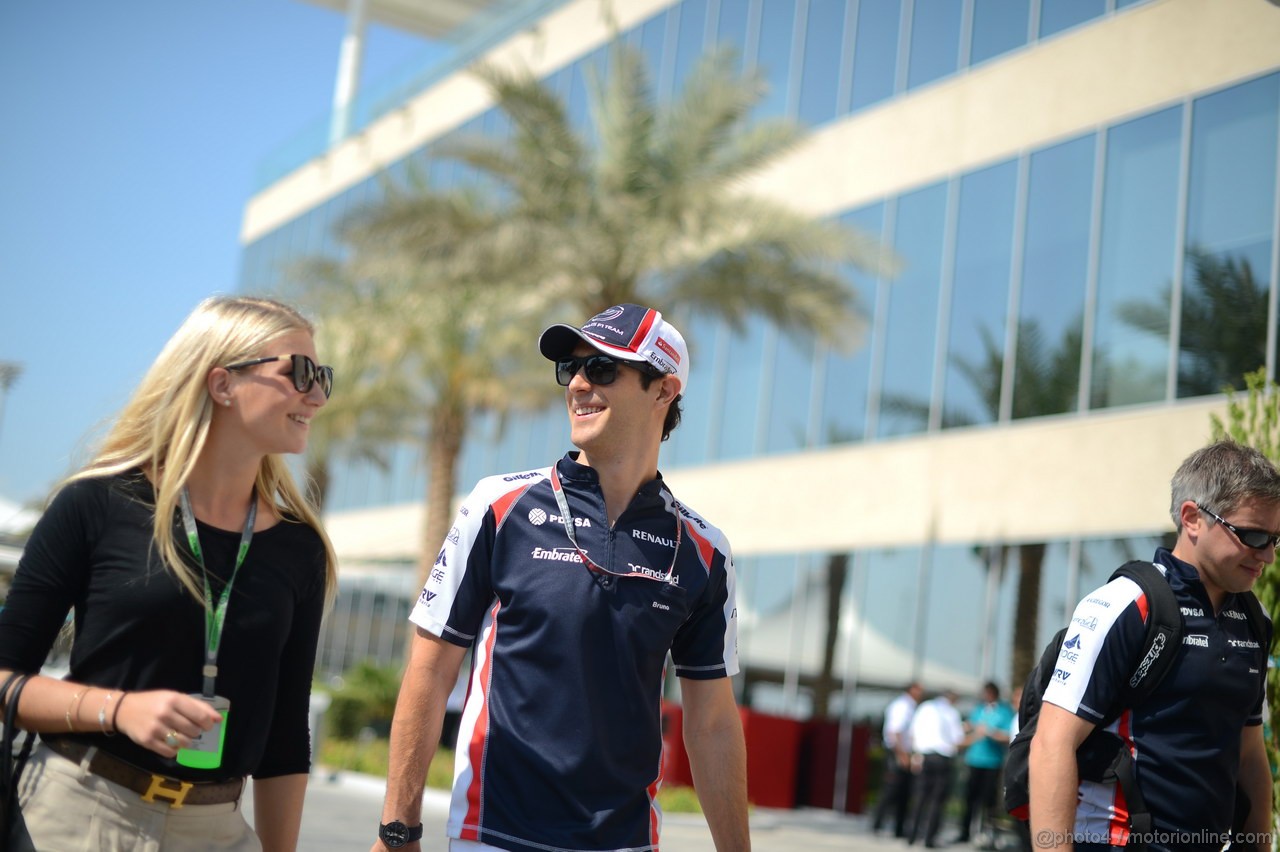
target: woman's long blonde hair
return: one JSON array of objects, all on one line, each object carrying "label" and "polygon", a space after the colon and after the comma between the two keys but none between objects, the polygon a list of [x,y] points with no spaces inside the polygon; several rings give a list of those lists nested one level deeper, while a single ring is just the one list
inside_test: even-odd
[{"label": "woman's long blonde hair", "polygon": [[[213,407],[206,380],[212,368],[260,356],[271,341],[296,330],[314,334],[314,326],[293,308],[270,299],[251,297],[212,297],[200,303],[170,339],[118,417],[91,463],[66,481],[120,474],[140,467],[152,481],[155,492],[154,543],[165,565],[197,600],[204,602],[203,579],[182,556],[175,540],[174,519],[179,497],[207,440]],[[292,516],[314,529],[322,539],[326,554],[326,606],[332,602],[337,586],[335,554],[314,507],[298,487],[281,455],[265,455],[256,478],[258,494],[273,502],[282,518]]]}]

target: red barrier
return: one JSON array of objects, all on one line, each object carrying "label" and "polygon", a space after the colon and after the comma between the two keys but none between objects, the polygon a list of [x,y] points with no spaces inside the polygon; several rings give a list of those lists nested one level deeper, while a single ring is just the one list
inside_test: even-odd
[{"label": "red barrier", "polygon": [[[751,803],[765,807],[795,808],[802,727],[796,720],[740,709],[747,751],[748,797]],[[672,786],[693,786],[693,781],[682,733],[682,708],[676,704],[664,702],[662,708],[664,754],[663,773],[664,784]]]},{"label": "red barrier", "polygon": [[798,762],[802,729],[801,723],[792,719],[741,709],[747,752],[748,774],[748,800],[756,805],[777,808],[794,808],[796,804],[796,792],[798,772]]},{"label": "red barrier", "polygon": [[669,786],[693,786],[692,776],[682,734],[682,708],[679,704],[663,701],[662,706],[663,769],[663,784]]},{"label": "red barrier", "polygon": [[816,719],[805,723],[800,752],[800,771],[798,797],[800,804],[816,807],[840,810],[849,813],[862,813],[865,805],[869,762],[870,728],[864,724],[854,725],[847,752],[850,759],[845,800],[841,806],[835,803],[835,783],[840,747],[840,723],[834,720]]}]

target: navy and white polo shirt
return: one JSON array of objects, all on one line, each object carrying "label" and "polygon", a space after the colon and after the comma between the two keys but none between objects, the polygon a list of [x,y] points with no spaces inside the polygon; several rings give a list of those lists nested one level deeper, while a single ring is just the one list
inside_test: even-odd
[{"label": "navy and white polo shirt", "polygon": [[[1127,743],[1136,761],[1136,776],[1158,834],[1182,839],[1153,844],[1187,849],[1218,849],[1223,844],[1209,836],[1227,832],[1231,822],[1243,727],[1261,724],[1267,659],[1262,640],[1252,635],[1243,601],[1229,594],[1217,616],[1196,570],[1161,547],[1153,560],[1169,581],[1183,613],[1183,640],[1170,672],[1145,703],[1125,711],[1107,728]],[[1117,705],[1121,686],[1129,680],[1144,641],[1148,602],[1136,583],[1122,577],[1089,594],[1075,610],[1060,653],[1054,677],[1042,699],[1097,724]],[[1074,831],[1091,841],[1123,845],[1128,837],[1128,810],[1118,785],[1082,781]]]},{"label": "navy and white polo shirt", "polygon": [[[662,778],[661,691],[668,650],[680,677],[699,679],[723,678],[738,672],[733,564],[725,537],[696,513],[676,502],[660,478],[646,484],[610,529],[596,472],[568,455],[557,464],[579,545],[592,561],[614,572],[671,573],[670,580],[599,575],[582,562],[564,528],[550,482],[551,467],[483,479],[466,500],[409,619],[447,641],[476,648],[461,725],[448,827],[449,836],[512,850],[657,850],[661,816],[655,797]],[[683,539],[676,552],[677,516]]]}]

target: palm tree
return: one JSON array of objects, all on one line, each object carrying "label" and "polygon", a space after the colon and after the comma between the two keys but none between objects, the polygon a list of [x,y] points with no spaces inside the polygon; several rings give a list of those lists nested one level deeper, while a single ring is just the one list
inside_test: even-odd
[{"label": "palm tree", "polygon": [[421,424],[427,472],[426,518],[418,567],[419,583],[424,583],[451,523],[457,464],[470,425],[478,414],[532,408],[545,402],[545,364],[531,358],[530,329],[538,327],[546,307],[522,274],[522,252],[504,244],[496,230],[503,214],[476,192],[444,193],[432,190],[412,171],[405,185],[390,185],[383,200],[350,213],[341,226],[342,239],[352,249],[347,269],[369,293],[368,303],[382,307],[379,339],[395,348],[394,375],[383,379],[396,383],[401,414],[416,417]]},{"label": "palm tree", "polygon": [[331,258],[308,258],[289,268],[283,296],[298,305],[317,325],[317,349],[323,361],[335,367],[335,392],[311,427],[305,463],[313,502],[322,510],[328,498],[333,458],[338,455],[370,461],[384,470],[389,466],[388,452],[396,443],[413,436],[413,421],[405,402],[411,392],[401,367],[407,353],[400,337],[386,333],[396,325],[393,306],[371,282],[360,280],[351,263]]},{"label": "palm tree", "polygon": [[[1192,271],[1183,294],[1179,339],[1178,396],[1186,397],[1216,394],[1241,381],[1241,377],[1265,364],[1269,291],[1266,282],[1258,282],[1247,258],[1215,254],[1201,247],[1188,249],[1187,259]],[[1121,319],[1133,328],[1164,340],[1168,338],[1172,286],[1167,286],[1159,297],[1147,302],[1133,301],[1121,305],[1118,312]]]},{"label": "palm tree", "polygon": [[[817,221],[776,201],[741,191],[743,180],[797,147],[803,135],[793,122],[750,120],[765,90],[758,74],[742,75],[732,51],[716,50],[704,57],[672,103],[657,104],[640,54],[619,41],[611,47],[608,76],[588,75],[591,128],[585,133],[574,127],[560,98],[531,74],[488,66],[479,71],[512,124],[510,139],[465,140],[444,147],[444,153],[470,166],[509,203],[501,227],[506,244],[524,246],[529,267],[538,273],[543,298],[582,318],[623,302],[658,305],[668,314],[687,316],[695,311],[723,319],[739,330],[750,315],[762,315],[781,329],[851,349],[861,336],[861,315],[853,288],[836,272],[842,263],[888,272],[892,264],[880,258],[878,244],[836,221]],[[818,699],[824,713],[829,692],[848,555],[834,553],[828,561],[827,625]]]},{"label": "palm tree", "polygon": [[[510,138],[454,139],[435,152],[466,164],[480,177],[473,192],[443,194],[411,175],[404,186],[390,186],[384,199],[347,217],[341,235],[351,251],[345,273],[386,306],[384,336],[403,346],[404,370],[417,379],[408,405],[424,417],[428,478],[427,511],[419,573],[424,580],[451,522],[457,463],[472,417],[547,402],[546,364],[534,356],[530,336],[548,320],[590,316],[615,303],[638,302],[660,305],[669,313],[704,311],[739,327],[752,313],[766,316],[781,328],[852,346],[860,329],[854,291],[834,271],[843,261],[867,268],[879,262],[872,242],[836,222],[820,222],[739,189],[743,179],[795,147],[801,135],[789,122],[747,123],[763,92],[758,76],[740,76],[729,53],[712,53],[689,79],[682,95],[667,107],[655,104],[639,54],[618,43],[607,80],[591,78],[593,130],[588,136],[572,127],[563,101],[530,74],[485,67],[479,72],[513,125]],[[539,378],[523,382],[516,377],[532,368]]]},{"label": "palm tree", "polygon": [[751,315],[763,315],[781,328],[846,345],[856,341],[860,314],[853,289],[834,270],[841,260],[865,269],[879,264],[878,247],[869,239],[835,221],[816,221],[777,202],[739,190],[743,180],[796,147],[803,135],[794,123],[778,120],[749,125],[752,109],[764,94],[759,76],[739,74],[732,52],[718,49],[705,57],[688,79],[682,93],[671,104],[656,104],[640,54],[623,43],[614,43],[607,77],[589,74],[591,133],[575,129],[560,98],[530,73],[485,66],[479,72],[513,125],[510,139],[459,139],[441,152],[472,167],[508,201],[504,225],[507,241],[528,247],[527,262],[539,271],[544,298],[571,306],[582,318],[619,303],[638,302],[662,306],[667,313],[687,314],[695,310],[723,318],[737,328]]}]

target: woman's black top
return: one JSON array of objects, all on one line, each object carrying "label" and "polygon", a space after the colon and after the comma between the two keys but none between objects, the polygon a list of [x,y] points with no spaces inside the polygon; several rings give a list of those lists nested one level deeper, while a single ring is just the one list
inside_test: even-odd
[{"label": "woman's black top", "polygon": [[[119,476],[76,481],[60,491],[33,531],[0,615],[0,669],[38,671],[72,608],[76,633],[70,660],[69,680],[112,690],[171,689],[186,693],[200,693],[205,649],[205,610],[162,564],[153,542],[154,490],[140,471]],[[147,770],[191,781],[221,780],[251,774],[259,779],[310,770],[308,714],[311,682],[323,606],[326,557],[321,537],[310,526],[287,519],[257,533],[232,588],[218,661],[217,694],[230,700],[222,766],[214,771],[183,767],[133,743],[128,737],[87,733],[75,737]],[[197,524],[215,601],[230,574],[241,533]],[[95,692],[80,711],[83,719],[95,718],[104,696]],[[175,511],[175,534],[181,552],[187,552],[186,537]]]}]

